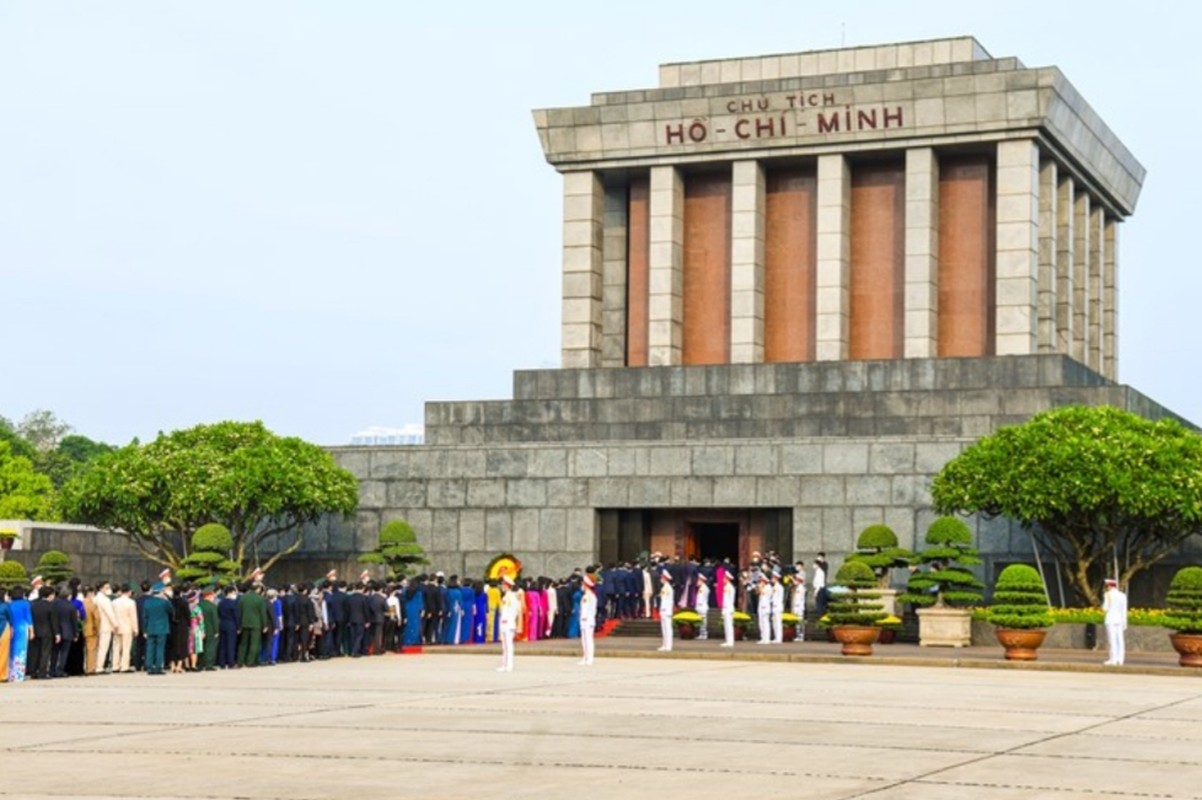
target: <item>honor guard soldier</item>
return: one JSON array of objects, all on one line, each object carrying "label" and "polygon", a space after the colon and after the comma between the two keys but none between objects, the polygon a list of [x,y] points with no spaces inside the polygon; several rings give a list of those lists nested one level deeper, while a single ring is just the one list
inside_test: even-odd
[{"label": "honor guard soldier", "polygon": [[697,579],[696,595],[694,609],[701,618],[700,629],[697,637],[700,641],[708,638],[707,629],[707,617],[709,609],[709,599],[710,591],[707,578],[704,573],[698,572]]},{"label": "honor guard soldier", "polygon": [[735,576],[733,571],[724,571],[721,606],[721,611],[723,623],[724,641],[721,647],[734,647],[734,636],[735,588]]},{"label": "honor guard soldier", "polygon": [[583,581],[583,589],[580,604],[580,628],[583,656],[580,665],[591,666],[594,660],[595,646],[594,634],[595,630],[598,600],[596,593],[596,582],[591,574],[585,574]]},{"label": "honor guard soldier", "polygon": [[658,650],[662,652],[668,652],[672,650],[673,635],[672,620],[674,605],[674,592],[672,584],[672,577],[668,569],[663,569],[660,574],[659,608],[661,627],[662,645]]},{"label": "honor guard soldier", "polygon": [[518,616],[520,608],[518,598],[514,591],[515,581],[510,575],[504,574],[501,580],[502,595],[500,607],[499,629],[502,643],[502,663],[497,672],[512,672],[514,659],[514,641]]}]

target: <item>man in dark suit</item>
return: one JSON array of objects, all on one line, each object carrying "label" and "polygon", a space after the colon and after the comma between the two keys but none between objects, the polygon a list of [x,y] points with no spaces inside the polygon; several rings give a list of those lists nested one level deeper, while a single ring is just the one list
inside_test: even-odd
[{"label": "man in dark suit", "polygon": [[431,576],[422,588],[423,594],[423,604],[425,615],[423,626],[423,643],[428,644],[438,644],[438,634],[441,628],[442,609],[441,600],[442,596],[435,577]]},{"label": "man in dark suit", "polygon": [[341,654],[341,643],[344,630],[346,613],[345,604],[346,597],[336,582],[331,582],[324,596],[327,614],[327,628],[322,638],[322,655],[327,658]]},{"label": "man in dark suit", "polygon": [[280,596],[282,624],[279,660],[285,662],[292,662],[296,660],[299,640],[297,590],[295,585],[284,586],[282,597]]},{"label": "man in dark suit", "polygon": [[54,587],[42,587],[37,597],[30,602],[33,632],[33,637],[30,643],[28,662],[31,677],[38,679],[47,679],[52,677],[52,663],[55,647],[59,642],[61,635],[57,624],[55,608],[56,591]]},{"label": "man in dark suit", "polygon": [[217,606],[217,611],[219,626],[218,645],[218,666],[223,669],[233,668],[236,664],[237,644],[239,625],[236,600],[237,596],[236,586],[230,585],[225,588],[223,596]]},{"label": "man in dark suit", "polygon": [[199,604],[202,615],[202,623],[204,635],[203,644],[203,651],[198,668],[208,671],[215,670],[216,656],[221,644],[221,636],[218,606],[214,603],[215,591],[215,586],[210,585],[203,590]]},{"label": "man in dark suit", "polygon": [[79,636],[80,626],[80,614],[71,599],[71,593],[67,585],[61,585],[58,590],[54,604],[56,625],[58,629],[59,637],[54,649],[53,663],[51,669],[52,677],[67,677],[67,662],[73,644]]},{"label": "man in dark suit", "polygon": [[145,624],[144,605],[150,594],[151,585],[147,580],[140,583],[140,592],[134,599],[138,620],[136,643],[133,654],[133,670],[145,669],[145,655],[147,638]]},{"label": "man in dark suit", "polygon": [[346,597],[347,623],[351,638],[350,656],[357,659],[365,650],[366,643],[365,637],[371,618],[371,611],[368,599],[364,594],[365,588],[363,584],[357,584]]},{"label": "man in dark suit", "polygon": [[384,629],[387,616],[387,599],[380,585],[373,582],[370,587],[370,592],[368,596],[370,608],[371,635],[372,655],[384,655]]}]

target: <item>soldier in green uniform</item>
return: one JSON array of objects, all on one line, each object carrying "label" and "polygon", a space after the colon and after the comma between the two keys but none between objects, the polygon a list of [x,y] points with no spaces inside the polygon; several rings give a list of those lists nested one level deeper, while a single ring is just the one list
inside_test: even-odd
[{"label": "soldier in green uniform", "polygon": [[272,623],[268,606],[262,594],[262,584],[247,585],[243,586],[243,593],[237,601],[240,621],[240,633],[238,649],[238,666],[257,666],[261,650],[262,636],[271,629]]},{"label": "soldier in green uniform", "polygon": [[162,583],[156,583],[152,589],[152,595],[146,599],[143,609],[145,624],[144,628],[147,639],[145,668],[148,675],[163,675],[166,642],[174,616],[174,610],[170,601],[163,596],[165,589]]}]

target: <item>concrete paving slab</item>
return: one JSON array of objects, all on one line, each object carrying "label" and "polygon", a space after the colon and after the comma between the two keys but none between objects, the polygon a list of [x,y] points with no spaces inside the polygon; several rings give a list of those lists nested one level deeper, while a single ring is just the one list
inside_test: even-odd
[{"label": "concrete paving slab", "polygon": [[1198,753],[1202,684],[1191,674],[1165,675],[1118,671],[982,670],[816,660],[601,656],[592,668],[577,667],[575,656],[534,656],[522,649],[514,673],[497,674],[494,658],[437,652],[180,676],[124,675],[0,686],[0,798],[38,799],[85,798],[298,800],[413,797],[474,798],[498,792],[508,797],[561,797],[587,789],[590,797],[662,796],[913,800],[1010,800],[1014,798],[1202,798],[1202,758]]}]

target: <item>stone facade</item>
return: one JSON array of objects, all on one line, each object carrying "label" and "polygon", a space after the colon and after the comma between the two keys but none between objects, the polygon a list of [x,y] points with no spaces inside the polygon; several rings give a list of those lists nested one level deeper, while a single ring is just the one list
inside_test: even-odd
[{"label": "stone facade", "polygon": [[[711,335],[730,339],[698,350],[726,349],[725,363],[764,362],[764,263],[765,170],[809,165],[817,174],[816,286],[813,325],[818,361],[856,358],[855,331],[877,323],[856,318],[852,264],[860,240],[852,237],[853,188],[866,170],[893,159],[904,176],[903,244],[895,255],[903,273],[904,319],[894,350],[907,357],[1065,353],[1112,379],[1116,379],[1116,224],[1133,212],[1145,170],[1055,67],[1028,68],[1015,58],[992,58],[974,38],[965,38],[662,66],[658,88],[594,94],[588,106],[539,110],[533,113],[547,159],[565,179],[563,367],[692,364],[681,332],[688,322],[682,298],[690,277],[681,264],[692,245],[683,234],[688,178],[703,173],[725,175],[732,206],[729,251],[721,270],[729,287],[729,326],[717,326]],[[987,163],[989,231],[967,255],[960,240],[940,245],[940,163],[976,155]],[[651,181],[648,320],[629,318],[624,304],[641,302],[621,280],[623,252],[603,245],[638,247],[626,239],[625,194],[644,175]],[[985,273],[987,306],[974,311],[987,331],[970,352],[941,340],[939,327],[957,327],[956,312],[939,306],[966,258]],[[647,360],[621,361],[631,326],[647,326]],[[881,220],[873,216],[869,236],[874,236]]]},{"label": "stone facade", "polygon": [[[478,574],[498,552],[512,551],[536,574],[562,574],[583,563],[637,555],[650,542],[647,531],[628,540],[606,534],[611,515],[634,509],[756,509],[789,511],[791,528],[776,549],[804,558],[821,549],[837,559],[851,550],[859,530],[878,521],[892,526],[906,547],[918,542],[932,518],[928,486],[935,472],[977,437],[1048,408],[1066,404],[1109,404],[1155,418],[1170,413],[1129,387],[1117,385],[1063,355],[964,359],[908,359],[895,361],[517,372],[514,400],[427,404],[427,444],[419,447],[334,448],[335,459],[362,479],[358,528],[373,531],[393,518],[407,518],[435,563],[445,570]],[[1029,533],[1004,520],[974,522],[986,559],[1008,561],[1031,552]]]}]

